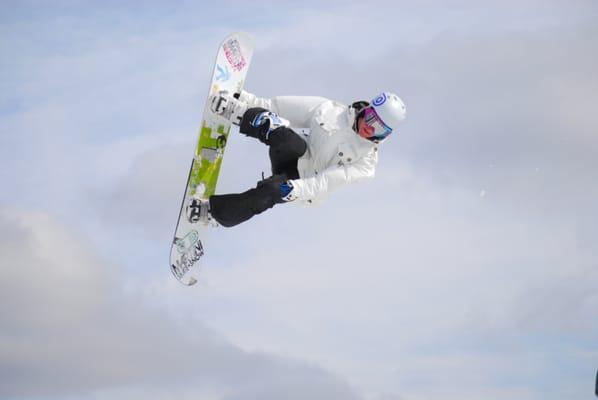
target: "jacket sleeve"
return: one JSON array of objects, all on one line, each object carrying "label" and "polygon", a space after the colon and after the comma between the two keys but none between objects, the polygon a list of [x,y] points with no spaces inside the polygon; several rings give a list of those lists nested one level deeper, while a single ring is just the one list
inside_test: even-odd
[{"label": "jacket sleeve", "polygon": [[308,127],[311,118],[316,108],[321,104],[329,100],[325,98],[314,96],[278,96],[271,99],[261,98],[242,90],[238,99],[248,104],[248,107],[260,107],[274,112],[285,119],[289,120],[291,126],[298,127]]},{"label": "jacket sleeve", "polygon": [[338,165],[333,166],[312,177],[290,181],[293,187],[293,198],[304,201],[308,201],[318,198],[324,198],[329,193],[344,185],[362,180],[368,178],[373,178],[375,175],[375,168],[377,161],[377,156],[373,150],[372,152],[353,163],[338,166]]}]

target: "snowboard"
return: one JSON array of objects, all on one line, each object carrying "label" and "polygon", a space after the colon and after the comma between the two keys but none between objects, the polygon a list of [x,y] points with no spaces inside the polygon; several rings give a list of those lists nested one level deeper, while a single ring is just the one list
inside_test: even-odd
[{"label": "snowboard", "polygon": [[[194,200],[209,198],[215,191],[226,145],[231,128],[232,123],[212,113],[207,102],[204,109],[200,130],[184,193],[180,211],[170,252],[170,268],[173,275],[182,283],[190,286],[197,282],[201,260],[205,253],[204,244],[210,226],[197,221],[199,216],[195,213],[192,205]],[[214,67],[208,96],[226,90],[231,94],[241,92],[253,53],[254,45],[253,39],[245,33],[239,32],[230,35],[224,39],[219,48]]]}]

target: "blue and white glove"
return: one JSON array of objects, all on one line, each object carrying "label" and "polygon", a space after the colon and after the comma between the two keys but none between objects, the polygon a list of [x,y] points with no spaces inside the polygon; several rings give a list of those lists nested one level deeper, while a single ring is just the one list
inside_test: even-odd
[{"label": "blue and white glove", "polygon": [[294,201],[295,200],[299,198],[297,191],[293,184],[291,180],[285,182],[280,185],[280,191],[281,199],[286,202]]},{"label": "blue and white glove", "polygon": [[269,136],[271,132],[281,127],[287,127],[291,124],[289,121],[275,113],[270,111],[264,110],[264,111],[256,115],[250,123],[252,127],[262,129],[264,133],[266,141],[269,140]]}]

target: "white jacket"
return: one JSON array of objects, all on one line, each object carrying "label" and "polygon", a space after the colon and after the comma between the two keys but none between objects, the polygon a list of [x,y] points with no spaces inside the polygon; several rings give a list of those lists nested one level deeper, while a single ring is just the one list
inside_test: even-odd
[{"label": "white jacket", "polygon": [[307,204],[312,204],[325,199],[330,192],[346,184],[373,177],[378,159],[378,144],[359,136],[352,128],[355,116],[354,109],[346,105],[320,97],[294,96],[281,96],[270,99],[259,98],[252,94],[243,91],[238,99],[247,103],[249,107],[261,107],[274,112],[290,121],[291,127],[299,133],[303,127],[309,129],[309,134],[303,136],[307,144],[307,152],[298,160],[298,168],[300,179],[291,181],[294,188],[293,195]]}]

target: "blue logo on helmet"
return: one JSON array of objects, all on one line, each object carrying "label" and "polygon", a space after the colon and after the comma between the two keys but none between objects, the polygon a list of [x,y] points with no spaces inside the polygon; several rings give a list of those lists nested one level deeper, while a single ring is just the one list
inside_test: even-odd
[{"label": "blue logo on helmet", "polygon": [[387,98],[385,93],[382,93],[374,99],[373,98],[372,104],[375,106],[380,106],[386,102]]}]

